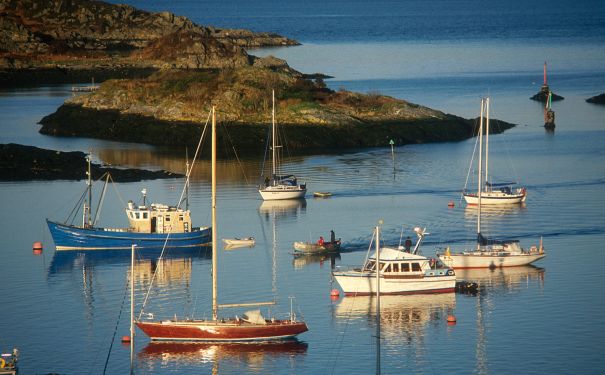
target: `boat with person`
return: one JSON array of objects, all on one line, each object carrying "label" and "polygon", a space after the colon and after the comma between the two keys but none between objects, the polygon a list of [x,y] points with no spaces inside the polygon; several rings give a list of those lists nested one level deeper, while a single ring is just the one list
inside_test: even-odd
[{"label": "boat with person", "polygon": [[306,254],[320,254],[325,253],[336,252],[340,251],[341,245],[341,239],[336,239],[335,236],[334,230],[330,230],[330,241],[324,241],[323,236],[320,236],[320,239],[316,242],[303,242],[301,241],[292,243],[295,250],[295,256],[297,253]]},{"label": "boat with person", "polygon": [[[478,170],[479,170],[477,178],[478,182],[477,192],[467,191],[466,186],[462,194],[467,204],[475,205],[478,204],[478,192],[482,193],[482,204],[487,205],[510,204],[516,204],[525,202],[527,195],[527,191],[525,187],[519,187],[516,182],[494,182],[490,181],[489,170],[489,128],[490,124],[489,111],[489,98],[485,98],[481,100],[480,123],[477,140],[479,144]],[[483,148],[482,135],[485,134],[485,154],[484,166],[482,161],[483,155]],[[469,167],[469,174],[472,167],[474,154]],[[483,126],[484,122],[485,115],[485,127]]]},{"label": "boat with person", "polygon": [[[539,246],[533,246],[529,249],[523,249],[517,240],[508,240],[502,241],[485,238],[481,232],[481,212],[483,204],[483,192],[480,188],[478,191],[477,212],[477,243],[476,248],[455,253],[452,253],[448,246],[443,252],[437,254],[440,260],[450,267],[455,269],[466,268],[492,268],[503,267],[524,266],[534,262],[546,256],[541,239]],[[482,99],[481,103],[483,115],[483,109],[489,102]],[[479,131],[479,143],[481,144],[482,131]],[[479,163],[479,175],[481,175],[481,160]],[[481,123],[480,128],[482,128],[483,116],[481,116]]]},{"label": "boat with person", "polygon": [[217,229],[216,206],[216,119],[214,107],[212,107],[212,129],[211,133],[212,155],[212,195],[211,199],[212,217],[212,319],[177,319],[175,315],[172,319],[149,322],[140,320],[141,313],[135,323],[152,341],[168,341],[239,342],[277,340],[292,338],[308,330],[306,323],[297,319],[291,304],[289,316],[285,319],[265,318],[261,313],[259,308],[245,312],[242,317],[219,317],[218,312],[219,308],[225,308],[274,305],[275,302],[261,302],[230,304],[218,304],[218,250],[216,233]]},{"label": "boat with person", "polygon": [[[107,250],[130,249],[132,243],[143,249],[168,247],[173,248],[206,246],[210,241],[211,231],[209,227],[192,227],[191,211],[187,208],[181,208],[179,204],[185,200],[182,198],[177,206],[170,206],[160,203],[147,204],[147,189],[142,189],[142,205],[137,205],[132,201],[128,202],[125,212],[129,222],[129,226],[124,228],[108,227],[102,227],[98,225],[98,221],[108,184],[112,178],[109,173],[104,174],[99,180],[106,179],[94,216],[92,211],[93,185],[91,170],[91,159],[90,154],[87,158],[88,165],[86,187],[84,192],[69,216],[64,222],[53,221],[47,218],[46,221],[57,250]],[[81,224],[74,224],[77,213],[82,209],[82,219]],[[190,171],[188,167],[186,185],[188,184]]]},{"label": "boat with person", "polygon": [[265,177],[264,185],[259,186],[258,190],[263,200],[272,200],[295,199],[304,198],[306,193],[306,184],[299,184],[296,176],[289,174],[282,174],[280,162],[280,150],[282,146],[278,145],[276,124],[275,117],[275,92],[272,90],[272,120],[271,143],[272,160],[271,167],[271,177]]},{"label": "boat with person", "polygon": [[383,295],[435,293],[447,293],[455,291],[456,276],[453,269],[446,266],[437,259],[427,257],[419,254],[420,244],[427,234],[425,229],[417,227],[414,230],[418,238],[413,250],[407,252],[401,247],[396,248],[380,246],[379,230],[375,230],[376,252],[370,256],[370,247],[364,263],[361,267],[346,269],[337,266],[337,271],[331,272],[346,296],[371,295],[376,293],[378,287]]}]

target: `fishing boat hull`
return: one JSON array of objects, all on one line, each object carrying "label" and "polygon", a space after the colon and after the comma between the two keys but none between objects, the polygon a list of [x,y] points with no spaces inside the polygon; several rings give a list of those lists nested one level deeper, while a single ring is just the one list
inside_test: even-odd
[{"label": "fishing boat hull", "polygon": [[211,230],[209,227],[201,228],[194,228],[191,232],[179,233],[142,233],[129,231],[125,229],[101,228],[84,228],[76,226],[63,224],[47,220],[47,223],[57,251],[70,250],[109,250],[126,249],[130,250],[133,244],[140,248],[161,248],[165,246],[170,248],[191,247],[206,245],[211,241]]},{"label": "fishing boat hull", "polygon": [[457,253],[448,255],[442,254],[438,255],[441,261],[445,264],[455,269],[478,268],[489,268],[512,267],[523,266],[528,265],[545,257],[545,253],[504,254],[498,254],[483,252],[469,252],[465,253]]},{"label": "fishing boat hull", "polygon": [[280,340],[292,338],[309,330],[305,322],[295,322],[287,320],[267,320],[265,324],[253,324],[240,320],[216,321],[175,321],[149,322],[136,322],[137,326],[154,341],[176,341],[191,342],[195,341],[216,342],[234,342]]},{"label": "fishing boat hull", "polygon": [[322,246],[316,243],[304,242],[294,242],[293,246],[296,251],[300,253],[307,254],[318,254],[325,253],[336,252],[340,250],[341,240],[331,242],[325,242]]},{"label": "fishing boat hull", "polygon": [[[515,193],[493,192],[481,192],[481,205],[495,205],[516,204],[520,203],[525,202],[526,198],[526,193],[524,189],[518,189],[521,190]],[[479,200],[478,194],[471,193],[466,193],[463,195],[467,204],[472,205],[477,205]]]},{"label": "fishing boat hull", "polygon": [[[421,275],[418,277],[403,276],[399,277],[386,277],[381,274],[380,281],[380,295],[387,295],[425,294],[434,293],[449,293],[455,291],[456,276],[452,270],[448,276],[448,270],[444,270],[443,275],[437,275],[433,276]],[[333,274],[336,280],[346,296],[375,295],[377,290],[376,275],[372,272],[348,271],[346,272],[334,272]]]},{"label": "fishing boat hull", "polygon": [[296,199],[300,199],[305,197],[306,193],[306,188],[301,188],[300,186],[278,185],[258,189],[263,200],[275,200]]}]

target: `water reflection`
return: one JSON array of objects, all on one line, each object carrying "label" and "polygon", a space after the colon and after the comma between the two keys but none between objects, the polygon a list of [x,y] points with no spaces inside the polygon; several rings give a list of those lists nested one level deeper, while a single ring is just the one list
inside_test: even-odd
[{"label": "water reflection", "polygon": [[[195,248],[187,249],[179,248],[167,249],[162,259],[158,259],[162,250],[144,251],[137,252],[135,265],[134,269],[136,280],[147,283],[151,278],[153,272],[157,272],[156,279],[160,286],[170,284],[174,282],[189,279],[191,274],[191,266],[194,259],[205,260],[211,259],[211,250],[206,246],[200,246]],[[131,251],[118,250],[110,251],[55,251],[48,270],[49,278],[61,273],[80,272],[91,277],[96,267],[101,267],[109,265],[121,265],[130,266],[131,260]]]},{"label": "water reflection", "polygon": [[[481,216],[482,220],[487,219],[491,217],[498,217],[506,215],[517,215],[522,212],[526,210],[526,205],[524,202],[519,204],[491,205],[482,205],[481,210]],[[464,215],[466,219],[472,220],[476,220],[477,216],[477,205],[466,205],[464,209]]]},{"label": "water reflection", "polygon": [[[398,296],[392,295],[380,297],[380,310],[381,332],[384,337],[394,342],[413,342],[424,338],[424,329],[430,321],[442,321],[456,307],[456,293],[444,293],[431,295],[406,295]],[[370,326],[375,325],[376,313],[376,298],[372,296],[344,297],[336,307],[335,314],[336,318],[349,320],[360,319],[367,320]]]},{"label": "water reflection", "polygon": [[264,215],[267,220],[270,218],[274,218],[276,219],[288,217],[294,217],[298,216],[298,214],[306,212],[306,207],[307,203],[305,199],[280,200],[263,201],[259,207],[259,212]]},{"label": "water reflection", "polygon": [[265,360],[272,360],[282,357],[290,359],[306,355],[308,344],[297,340],[254,343],[183,343],[161,342],[150,342],[143,350],[138,353],[139,366],[153,368],[155,362],[160,361],[162,366],[175,365],[179,366],[190,365],[201,365],[210,362],[213,366],[213,373],[218,373],[220,362],[234,362],[238,369],[244,372],[251,369],[262,370]]},{"label": "water reflection", "polygon": [[462,280],[477,283],[479,287],[479,293],[485,294],[490,293],[508,293],[512,291],[517,290],[524,285],[534,282],[538,283],[540,287],[544,287],[545,273],[545,269],[536,266],[528,265],[529,266],[507,267],[491,269],[460,269],[456,270],[457,280]]},{"label": "water reflection", "polygon": [[329,262],[330,266],[330,269],[335,269],[335,264],[336,260],[342,259],[339,253],[330,253],[328,254],[295,254],[293,258],[293,265],[295,269],[299,269],[311,264],[318,263],[322,266],[325,262]]}]

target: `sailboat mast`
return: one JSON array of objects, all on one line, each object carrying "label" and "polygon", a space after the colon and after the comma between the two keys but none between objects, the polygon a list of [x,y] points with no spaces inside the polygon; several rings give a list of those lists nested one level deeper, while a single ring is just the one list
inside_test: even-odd
[{"label": "sailboat mast", "polygon": [[380,325],[380,227],[378,226],[375,228],[376,232],[376,327],[376,348],[377,352],[376,357],[376,374],[378,375],[381,373],[380,352],[381,354],[380,343],[380,338],[381,334]]},{"label": "sailboat mast", "polygon": [[91,165],[91,158],[90,154],[86,156],[87,164],[87,176],[88,202],[85,202],[84,211],[83,226],[86,227],[86,226],[90,227],[92,223],[91,213],[92,197],[92,188]]},{"label": "sailboat mast", "polygon": [[135,339],[134,318],[134,270],[135,248],[136,244],[131,244],[131,259],[130,282],[130,341],[130,373],[134,375],[134,343]]},{"label": "sailboat mast", "polygon": [[488,165],[489,151],[489,135],[490,131],[489,114],[489,101],[490,101],[489,97],[485,99],[486,114],[485,145],[485,180],[484,189],[487,189],[487,183],[489,182],[488,173],[489,163]]},{"label": "sailboat mast", "polygon": [[217,283],[218,279],[217,274],[217,244],[216,221],[216,132],[215,127],[216,129],[215,107],[213,105],[212,110],[212,123],[211,142],[212,146],[211,167],[212,172],[211,189],[212,231],[212,306],[212,312],[213,320],[218,320],[218,296]]},{"label": "sailboat mast", "polygon": [[[479,156],[478,167],[479,165],[478,174],[478,189],[477,220],[477,234],[479,235],[481,231],[481,212],[482,182],[483,182],[482,175],[482,157],[483,135],[483,129],[484,107],[484,100],[482,97],[481,102],[480,118],[479,137]],[[480,244],[478,240],[477,245],[479,249]]]},{"label": "sailboat mast", "polygon": [[275,116],[275,94],[273,89],[272,91],[272,177],[275,178],[276,174],[276,141]]}]

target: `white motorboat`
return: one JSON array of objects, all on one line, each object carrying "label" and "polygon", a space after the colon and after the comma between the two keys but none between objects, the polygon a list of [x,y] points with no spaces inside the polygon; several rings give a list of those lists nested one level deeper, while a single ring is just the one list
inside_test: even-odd
[{"label": "white motorboat", "polygon": [[242,238],[222,239],[222,240],[226,245],[237,246],[254,246],[255,244],[255,238],[253,237],[244,237],[246,238]]},{"label": "white motorboat", "polygon": [[[344,270],[340,267],[332,274],[342,289],[345,295],[349,296],[364,295],[374,295],[379,288],[381,295],[436,293],[454,292],[455,288],[456,278],[454,270],[443,265],[438,259],[434,259],[418,254],[419,246],[426,233],[424,229],[415,228],[418,240],[413,250],[409,253],[400,248],[380,247],[379,242],[379,231],[377,226],[376,233],[376,251],[373,256],[368,256],[361,268],[355,268]],[[379,268],[375,267],[378,262]]]}]

